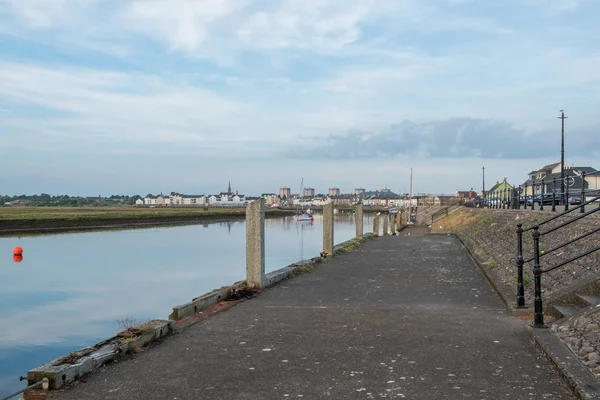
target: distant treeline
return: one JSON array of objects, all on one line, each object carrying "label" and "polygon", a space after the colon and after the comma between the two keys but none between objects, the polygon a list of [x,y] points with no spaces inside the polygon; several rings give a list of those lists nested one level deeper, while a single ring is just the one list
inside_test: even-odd
[{"label": "distant treeline", "polygon": [[134,205],[136,200],[143,198],[138,195],[131,196],[127,195],[113,195],[109,197],[87,197],[63,195],[59,195],[53,196],[42,192],[41,194],[12,196],[0,195],[0,206],[10,206],[15,205],[36,206],[36,207],[45,206],[53,207],[60,206],[104,206],[127,205]]}]

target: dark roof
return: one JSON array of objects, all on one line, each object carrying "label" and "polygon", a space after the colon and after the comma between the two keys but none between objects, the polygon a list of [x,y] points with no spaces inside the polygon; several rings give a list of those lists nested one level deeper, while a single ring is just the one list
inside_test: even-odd
[{"label": "dark roof", "polygon": [[572,167],[572,169],[577,171],[580,172],[584,172],[587,174],[596,172],[598,171],[594,168],[590,167]]},{"label": "dark roof", "polygon": [[199,198],[204,197],[204,195],[181,195],[182,198]]},{"label": "dark roof", "polygon": [[544,166],[540,171],[543,170],[551,170],[557,166],[560,165],[560,162],[556,163],[555,163]]}]

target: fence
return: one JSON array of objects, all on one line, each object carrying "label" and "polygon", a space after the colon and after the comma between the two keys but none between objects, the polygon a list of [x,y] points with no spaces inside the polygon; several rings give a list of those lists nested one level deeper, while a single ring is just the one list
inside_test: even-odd
[{"label": "fence", "polygon": [[[540,238],[551,233],[560,231],[577,221],[583,220],[591,215],[600,211],[600,206],[591,208],[586,211],[586,207],[595,202],[600,202],[600,196],[596,196],[587,201],[583,201],[579,206],[569,209],[568,201],[565,205],[565,211],[527,228],[523,229],[522,224],[517,224],[517,307],[525,307],[524,278],[523,269],[524,265],[533,262],[534,290],[534,327],[545,327],[544,320],[542,298],[542,286],[541,275],[555,270],[600,250],[600,246],[591,247],[581,250],[574,256],[550,266],[542,268],[541,264],[542,258],[554,253],[559,250],[573,244],[580,244],[582,240],[596,233],[600,232],[600,228],[593,229],[572,239],[566,240],[548,250],[540,251]],[[523,234],[530,231],[533,239],[533,253],[528,259],[524,259],[523,242]],[[546,228],[547,224],[569,214],[579,211],[579,215],[571,218],[551,228]],[[585,190],[582,190],[582,199],[585,199]]]},{"label": "fence", "polygon": [[[576,176],[568,176],[563,179],[559,178],[548,179],[532,180],[531,184],[521,185],[519,187],[511,189],[504,189],[499,192],[495,192],[490,196],[486,196],[485,201],[475,202],[464,205],[471,206],[482,206],[495,209],[519,209],[521,208],[534,210],[537,208],[541,211],[545,210],[546,206],[551,206],[551,211],[557,211],[560,207],[565,211],[569,210],[570,206],[582,204],[584,206],[579,208],[581,213],[585,213],[585,204],[587,199],[592,199],[600,195],[600,188],[586,189],[589,184],[585,178],[600,177],[600,170],[589,174],[584,173]],[[581,188],[576,190],[570,190],[570,186],[575,186],[576,183],[581,183]]]}]

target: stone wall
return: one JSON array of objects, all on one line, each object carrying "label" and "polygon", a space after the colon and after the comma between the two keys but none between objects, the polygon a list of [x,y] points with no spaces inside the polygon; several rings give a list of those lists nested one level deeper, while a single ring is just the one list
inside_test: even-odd
[{"label": "stone wall", "polygon": [[[548,211],[514,210],[487,210],[468,208],[461,208],[446,218],[435,223],[431,228],[432,233],[452,232],[457,234],[480,262],[486,264],[492,278],[506,285],[516,294],[517,223],[522,223],[524,229],[556,215]],[[565,287],[595,276],[600,276],[600,252],[595,253],[542,276],[543,297],[549,298]],[[575,238],[600,226],[600,211],[580,221],[576,221],[568,226],[541,238],[540,249],[545,252],[562,243]],[[564,261],[586,249],[592,248],[600,243],[600,233],[596,233],[576,243],[541,258],[541,268],[546,268]],[[526,290],[526,301],[530,304],[533,298],[532,262],[524,266]],[[523,235],[524,255],[525,260],[533,256],[533,241],[530,232]],[[541,233],[581,214],[576,211],[568,215],[542,226]]]}]

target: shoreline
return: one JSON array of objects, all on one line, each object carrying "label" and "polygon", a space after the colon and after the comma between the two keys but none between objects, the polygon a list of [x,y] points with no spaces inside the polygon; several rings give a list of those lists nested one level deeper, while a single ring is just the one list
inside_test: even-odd
[{"label": "shoreline", "polygon": [[[127,216],[127,212],[123,213],[116,212],[114,216],[110,216],[111,211],[96,212],[97,215],[83,212],[79,214],[70,214],[62,215],[58,214],[46,215],[41,214],[42,218],[34,218],[41,215],[32,213],[31,218],[2,219],[2,210],[0,210],[0,237],[73,232],[118,229],[137,229],[164,226],[225,222],[235,220],[243,219],[245,215],[245,209],[236,209],[228,210],[218,209],[211,211],[200,212],[196,209],[187,212],[179,210],[173,213],[167,214],[170,210],[162,210],[158,212],[168,215],[144,215],[140,214]],[[293,212],[281,210],[267,210],[265,217],[270,218],[293,215]],[[141,212],[147,214],[150,212]]]}]

